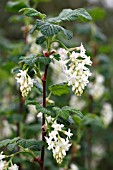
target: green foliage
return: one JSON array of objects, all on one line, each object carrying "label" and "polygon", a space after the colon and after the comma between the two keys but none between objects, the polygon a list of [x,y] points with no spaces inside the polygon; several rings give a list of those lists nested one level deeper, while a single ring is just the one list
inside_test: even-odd
[{"label": "green foliage", "polygon": [[41,150],[44,145],[44,142],[42,141],[38,141],[35,139],[20,139],[17,143],[17,145],[21,146],[26,149],[27,148],[33,150],[34,148],[38,150],[39,152]]},{"label": "green foliage", "polygon": [[72,108],[73,107],[67,106],[65,106],[61,108],[57,107],[54,107],[52,108],[54,112],[55,111],[58,116],[64,119],[68,120],[70,115],[73,113],[75,114],[81,119],[83,116],[81,112],[77,110]]},{"label": "green foliage", "polygon": [[32,66],[36,63],[38,59],[36,58],[38,58],[37,55],[34,55],[32,54],[28,56],[21,56],[20,59],[20,64],[22,62],[30,66]]},{"label": "green foliage", "polygon": [[1,148],[8,145],[9,144],[11,144],[17,142],[20,138],[21,137],[17,137],[12,139],[7,139],[0,141],[0,148]]},{"label": "green foliage", "polygon": [[57,34],[61,31],[63,32],[67,39],[71,39],[72,37],[72,32],[68,30],[67,30],[62,27],[58,25],[47,22],[42,21],[37,19],[36,22],[36,26],[33,28],[32,33],[37,29],[40,30],[43,35],[48,36],[48,37],[53,36]]},{"label": "green foliage", "polygon": [[71,10],[73,9],[63,9],[61,13],[60,13],[58,17],[48,19],[49,22],[52,22],[59,23],[63,21],[73,21],[77,19],[86,20],[92,20],[91,16],[90,16],[86,10],[82,8],[78,8],[80,9]]},{"label": "green foliage", "polygon": [[106,13],[105,9],[104,9],[100,7],[96,7],[92,9],[89,11],[89,13],[92,17],[94,21],[99,21],[104,19],[106,15]]},{"label": "green foliage", "polygon": [[40,57],[39,55],[39,57],[36,55],[34,54],[32,54],[28,56],[21,56],[20,59],[20,64],[22,62],[30,66],[34,66],[33,65],[38,62],[45,64],[45,65],[50,63],[51,59],[46,57]]},{"label": "green foliage", "polygon": [[6,10],[12,12],[17,12],[21,9],[27,7],[26,1],[22,0],[18,0],[20,1],[8,1],[7,5],[6,6]]},{"label": "green foliage", "polygon": [[28,105],[30,104],[35,105],[38,112],[38,113],[41,112],[45,114],[51,115],[51,111],[49,111],[49,110],[45,108],[35,100],[26,100],[25,104]]},{"label": "green foliage", "polygon": [[42,44],[46,41],[46,37],[45,36],[41,36],[36,39],[36,44]]},{"label": "green foliage", "polygon": [[23,14],[29,17],[38,17],[42,19],[46,17],[46,15],[41,13],[36,10],[32,8],[23,8],[18,12],[23,12]]},{"label": "green foliage", "polygon": [[98,116],[94,114],[89,114],[91,113],[87,114],[88,115],[84,116],[83,121],[83,125],[87,126],[92,125],[90,126],[95,126],[104,127],[104,124],[101,118]]},{"label": "green foliage", "polygon": [[53,95],[60,96],[64,94],[68,94],[69,93],[69,89],[67,83],[59,83],[61,84],[56,84],[49,87],[49,89]]},{"label": "green foliage", "polygon": [[41,84],[36,80],[35,79],[33,83],[36,88],[42,93],[43,92],[43,88]]},{"label": "green foliage", "polygon": [[8,143],[7,148],[9,151],[13,151],[15,149],[16,145],[16,142],[15,144],[13,143],[14,144],[9,144]]}]

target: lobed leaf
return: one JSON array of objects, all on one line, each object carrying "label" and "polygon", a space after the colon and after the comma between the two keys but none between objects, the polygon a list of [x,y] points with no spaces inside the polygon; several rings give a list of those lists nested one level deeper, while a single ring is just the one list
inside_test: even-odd
[{"label": "lobed leaf", "polygon": [[42,141],[38,141],[35,139],[20,139],[17,143],[17,145],[19,145],[23,147],[24,148],[32,149],[34,147],[38,149],[36,150],[41,150],[44,145],[44,142]]},{"label": "lobed leaf", "polygon": [[59,16],[52,18],[51,18],[46,21],[50,22],[59,23],[63,21],[73,21],[77,19],[80,19],[85,20],[83,19],[88,20],[92,20],[92,19],[89,13],[83,8],[78,8],[80,9],[71,10],[73,9],[63,9],[61,13],[60,12]]},{"label": "lobed leaf", "polygon": [[45,114],[51,115],[51,111],[45,108],[41,105],[40,104],[36,104],[36,110],[39,112],[37,113],[41,112]]},{"label": "lobed leaf", "polygon": [[37,55],[34,55],[32,54],[28,56],[21,56],[20,59],[21,60],[20,63],[23,62],[28,65],[30,66],[34,65],[37,61],[38,59]]},{"label": "lobed leaf", "polygon": [[23,8],[18,12],[23,12],[23,14],[29,17],[40,17],[42,19],[46,17],[46,15],[41,13],[33,8]]},{"label": "lobed leaf", "polygon": [[71,39],[73,34],[72,33],[71,31],[67,30],[62,27],[58,25],[57,25],[47,22],[42,21],[37,19],[36,21],[36,25],[33,29],[32,31],[33,33],[36,29],[40,30],[43,35],[48,36],[53,36],[57,34],[61,31],[63,32],[67,39]]},{"label": "lobed leaf", "polygon": [[17,137],[13,139],[7,139],[0,141],[0,148],[8,145],[9,144],[11,144],[17,142],[20,138],[21,137]]},{"label": "lobed leaf", "polygon": [[36,39],[36,44],[42,44],[46,41],[46,37],[45,36],[41,36]]},{"label": "lobed leaf", "polygon": [[31,66],[32,66],[37,62],[39,62],[45,64],[45,65],[50,63],[51,61],[51,59],[46,57],[38,57],[38,56],[34,54],[35,55],[32,54],[28,56],[21,56],[20,59],[21,60],[20,63],[23,62],[28,65]]}]

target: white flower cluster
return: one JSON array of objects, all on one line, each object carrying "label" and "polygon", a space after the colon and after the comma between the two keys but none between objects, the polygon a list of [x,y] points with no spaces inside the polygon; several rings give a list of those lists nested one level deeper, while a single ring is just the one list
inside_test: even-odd
[{"label": "white flower cluster", "polygon": [[88,57],[85,53],[86,50],[84,48],[82,44],[81,45],[80,47],[76,47],[77,52],[73,51],[71,54],[69,60],[67,56],[68,51],[67,51],[64,49],[60,49],[60,51],[59,52],[61,61],[60,61],[62,64],[63,70],[67,78],[68,84],[70,86],[72,86],[72,90],[77,96],[81,96],[81,94],[82,94],[85,87],[89,82],[88,79],[90,75],[91,77],[91,73],[90,71],[87,67],[87,65],[91,66],[92,62],[90,59],[90,57]]},{"label": "white flower cluster", "polygon": [[27,74],[27,70],[22,71],[24,70],[20,70],[20,73],[18,73],[16,79],[18,84],[19,82],[20,86],[20,91],[22,92],[22,96],[25,97],[28,95],[29,91],[31,91],[31,87],[33,87],[33,79],[31,79],[31,77]]},{"label": "white flower cluster", "polygon": [[[73,135],[70,131],[70,129],[68,129],[68,131],[63,130],[64,126],[63,124],[58,124],[55,120],[52,125],[53,131],[51,131],[48,135],[48,137],[45,137],[46,141],[48,145],[48,150],[52,150],[53,154],[53,156],[56,160],[58,164],[61,164],[63,160],[63,159],[66,155],[66,151],[68,151],[71,145],[69,142],[69,138]],[[61,132],[67,136],[66,139],[61,137],[59,133],[60,132],[61,134]],[[48,119],[50,123],[50,120],[54,120],[51,118],[50,119],[50,115]]]},{"label": "white flower cluster", "polygon": [[104,104],[101,111],[101,115],[104,122],[107,127],[113,120],[113,110],[111,104],[106,102],[105,104],[104,102]]},{"label": "white flower cluster", "polygon": [[12,166],[7,169],[9,170],[18,170],[19,169],[17,165],[15,164],[13,165]]},{"label": "white flower cluster", "polygon": [[93,99],[97,100],[101,98],[105,91],[105,86],[103,84],[105,80],[104,79],[103,75],[96,73],[95,76],[95,83],[91,82],[92,83],[89,83],[88,87],[89,93],[93,98]]},{"label": "white flower cluster", "polygon": [[[67,170],[79,170],[78,166],[76,164],[72,163],[70,165],[70,169]],[[65,170],[65,168],[61,168],[58,170]],[[66,169],[67,169],[67,168],[66,167]]]},{"label": "white flower cluster", "polygon": [[83,110],[86,105],[86,101],[77,97],[78,96],[72,95],[70,99],[69,104],[70,106],[79,110]]},{"label": "white flower cluster", "polygon": [[19,169],[17,165],[15,163],[14,166],[13,163],[11,167],[7,167],[7,162],[3,160],[6,156],[2,154],[4,153],[2,151],[0,154],[0,170],[6,170],[4,169],[13,170],[18,170]]}]

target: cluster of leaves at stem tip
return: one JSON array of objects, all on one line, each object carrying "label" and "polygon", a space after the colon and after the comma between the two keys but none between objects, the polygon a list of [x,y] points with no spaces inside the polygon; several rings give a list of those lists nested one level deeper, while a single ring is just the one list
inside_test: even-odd
[{"label": "cluster of leaves at stem tip", "polygon": [[40,30],[44,37],[41,37],[41,39],[38,39],[42,42],[41,43],[46,40],[46,37],[51,37],[59,33],[59,32],[63,32],[67,39],[71,39],[73,35],[71,31],[66,29],[61,26],[60,25],[61,22],[66,21],[73,21],[78,19],[81,20],[85,21],[90,20],[92,19],[88,12],[85,9],[81,8],[73,10],[71,9],[66,9],[62,10],[62,11],[57,17],[51,18],[47,18],[45,14],[43,14],[32,8],[24,8],[19,11],[22,12],[27,16],[30,17],[34,17],[39,19],[36,19],[36,23],[34,27],[31,31],[32,34],[35,30]]}]

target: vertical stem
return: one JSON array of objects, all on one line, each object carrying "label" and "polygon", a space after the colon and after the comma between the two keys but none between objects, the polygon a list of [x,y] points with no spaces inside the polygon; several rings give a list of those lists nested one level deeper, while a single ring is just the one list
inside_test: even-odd
[{"label": "vertical stem", "polygon": [[[46,65],[45,71],[44,75],[42,79],[43,87],[43,106],[45,109],[46,105],[46,80],[48,68],[49,65]],[[43,112],[42,123],[42,141],[46,142],[45,141],[46,132],[44,127],[45,123],[45,119],[44,114]],[[44,170],[44,162],[45,152],[45,148],[43,145],[41,155],[41,162],[42,162],[41,166],[41,170]]]}]

